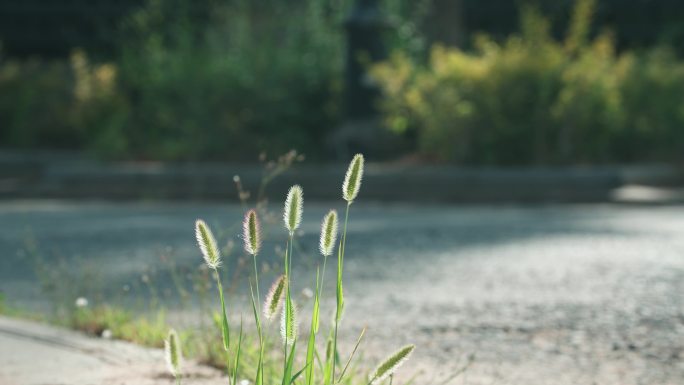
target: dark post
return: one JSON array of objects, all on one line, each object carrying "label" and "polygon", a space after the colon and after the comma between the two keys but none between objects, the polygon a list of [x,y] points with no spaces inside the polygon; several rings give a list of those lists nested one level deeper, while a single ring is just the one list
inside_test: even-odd
[{"label": "dark post", "polygon": [[387,28],[388,23],[382,15],[379,7],[378,0],[358,0],[345,23],[347,34],[346,79],[346,107],[348,120],[353,121],[371,118],[376,115],[374,104],[379,92],[369,79],[366,70],[367,66],[386,57],[386,50],[382,40],[383,30]]}]

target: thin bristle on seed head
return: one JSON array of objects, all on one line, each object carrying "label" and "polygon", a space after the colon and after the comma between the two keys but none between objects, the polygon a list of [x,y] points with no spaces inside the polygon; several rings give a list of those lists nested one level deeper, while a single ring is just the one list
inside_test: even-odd
[{"label": "thin bristle on seed head", "polygon": [[380,383],[395,372],[409,357],[415,348],[415,345],[411,344],[403,347],[389,357],[379,365],[376,368],[369,376],[370,385],[374,385]]},{"label": "thin bristle on seed head", "polygon": [[301,222],[303,206],[303,193],[302,188],[298,185],[294,185],[289,190],[286,198],[283,216],[283,218],[287,229],[292,235],[299,226]]},{"label": "thin bristle on seed head", "polygon": [[347,170],[342,188],[343,197],[348,203],[352,203],[358,195],[363,177],[364,167],[364,158],[362,154],[356,154],[352,160]]},{"label": "thin bristle on seed head", "polygon": [[289,306],[286,300],[281,312],[281,324],[280,326],[281,336],[285,344],[292,344],[296,340],[298,333],[298,319],[297,310],[294,301],[290,300]]},{"label": "thin bristle on seed head", "polygon": [[243,222],[243,237],[245,250],[248,254],[257,255],[261,245],[261,234],[260,225],[256,211],[252,209],[246,213]]},{"label": "thin bristle on seed head", "polygon": [[174,377],[177,377],[181,375],[182,354],[181,349],[180,341],[178,335],[174,329],[169,330],[167,338],[164,342],[166,363],[169,370]]},{"label": "thin bristle on seed head", "polygon": [[217,269],[221,262],[219,250],[215,239],[208,225],[203,220],[197,219],[195,226],[195,233],[198,244],[207,265],[213,269]]},{"label": "thin bristle on seed head", "polygon": [[265,299],[263,311],[265,318],[270,321],[275,317],[282,304],[286,292],[287,280],[285,275],[280,275],[273,283]]},{"label": "thin bristle on seed head", "polygon": [[320,240],[319,248],[322,255],[326,256],[330,256],[332,253],[334,248],[338,233],[338,218],[336,210],[330,210],[324,217],[322,222]]}]

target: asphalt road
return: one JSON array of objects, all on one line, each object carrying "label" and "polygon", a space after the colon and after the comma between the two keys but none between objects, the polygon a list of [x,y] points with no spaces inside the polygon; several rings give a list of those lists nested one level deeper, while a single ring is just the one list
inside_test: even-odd
[{"label": "asphalt road", "polygon": [[[453,384],[684,384],[684,206],[654,206],[568,205],[556,206],[386,206],[355,204],[351,211],[345,269],[347,308],[343,325],[343,351],[347,351],[362,326],[368,326],[362,365],[369,366],[385,353],[411,341],[419,345],[413,358],[402,369],[400,378],[406,379],[418,370],[417,384],[436,384],[460,368],[472,353],[476,359]],[[12,303],[41,308],[47,303],[34,274],[38,265],[45,274],[68,282],[67,301],[83,294],[93,302],[130,298],[141,294],[173,298],[175,294],[163,267],[171,260],[183,271],[194,272],[201,261],[193,239],[193,220],[200,216],[223,231],[222,242],[240,242],[235,225],[244,211],[240,206],[201,204],[137,204],[34,202],[0,202],[0,289]],[[318,225],[328,205],[307,205],[295,259],[294,280],[300,283],[296,292],[311,285],[313,268],[320,260],[316,255]],[[267,227],[262,263],[278,263],[277,250],[284,244],[285,234],[278,224]],[[240,271],[236,251],[226,266],[232,271]],[[163,283],[152,291],[144,284],[149,280]],[[262,286],[274,276],[267,269]]]}]

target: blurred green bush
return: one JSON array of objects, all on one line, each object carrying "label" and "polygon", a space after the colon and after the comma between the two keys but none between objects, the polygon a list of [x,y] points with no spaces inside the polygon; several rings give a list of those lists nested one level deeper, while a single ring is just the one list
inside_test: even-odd
[{"label": "blurred green bush", "polygon": [[[210,0],[200,18],[187,0],[152,0],[128,16],[121,27],[116,55],[107,62],[100,62],[78,49],[66,60],[16,60],[0,58],[0,147],[85,149],[98,156],[117,159],[208,160],[254,160],[259,152],[283,153],[294,147],[313,159],[326,157],[325,137],[340,124],[345,40],[343,22],[352,1]],[[426,158],[474,164],[553,164],[640,161],[681,159],[684,152],[684,64],[665,48],[617,53],[610,32],[589,38],[594,1],[578,0],[563,42],[553,38],[548,20],[532,7],[521,9],[521,32],[501,42],[483,35],[475,39],[472,52],[434,46],[425,62],[426,40],[419,26],[427,22],[431,1],[383,0],[383,7],[398,21],[388,43],[398,53],[371,70],[385,93],[380,102],[387,127],[408,137]]]},{"label": "blurred green bush", "polygon": [[617,54],[610,33],[606,32],[593,39],[588,38],[594,1],[578,0],[564,41],[553,40],[549,31],[549,22],[535,8],[525,7],[521,13],[521,32],[499,43],[485,36],[476,38],[474,53],[435,45],[426,65],[399,52],[386,62],[375,66],[371,71],[385,93],[381,102],[387,126],[394,131],[417,137],[417,148],[425,157],[471,164],[551,164],[641,161],[681,159],[684,154],[684,64],[663,48],[641,53],[627,52]]},{"label": "blurred green bush", "polygon": [[0,120],[5,126],[0,137],[4,146],[17,147],[86,148],[101,156],[116,158],[183,160],[188,159],[213,159],[238,160],[255,159],[260,151],[281,153],[296,147],[315,158],[321,155],[323,138],[338,122],[344,40],[341,22],[346,1],[336,2],[336,8],[315,0],[288,2],[272,0],[256,3],[248,1],[215,2],[208,19],[200,23],[193,19],[188,1],[152,0],[128,17],[123,25],[119,53],[112,63],[93,64],[83,52],[75,51],[69,62],[9,61],[0,59]]}]

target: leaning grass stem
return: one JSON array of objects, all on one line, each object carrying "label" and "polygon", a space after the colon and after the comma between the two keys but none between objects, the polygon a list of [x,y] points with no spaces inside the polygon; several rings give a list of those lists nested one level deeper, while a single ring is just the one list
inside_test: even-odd
[{"label": "leaning grass stem", "polygon": [[342,381],[346,372],[350,365],[359,346],[365,334],[366,328],[364,328],[361,332],[347,362],[344,367],[337,381],[336,380],[336,384],[340,384]]}]

